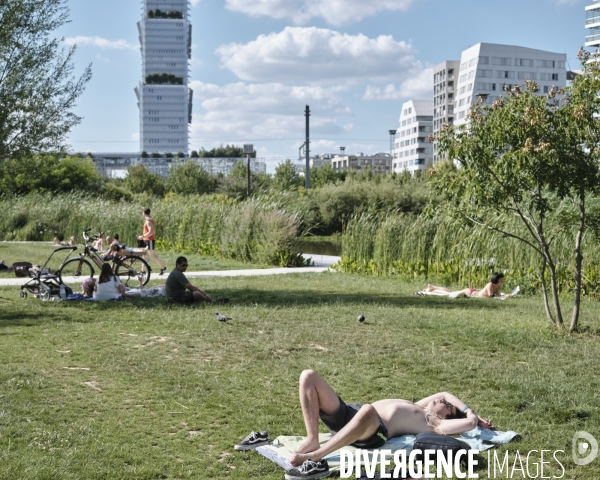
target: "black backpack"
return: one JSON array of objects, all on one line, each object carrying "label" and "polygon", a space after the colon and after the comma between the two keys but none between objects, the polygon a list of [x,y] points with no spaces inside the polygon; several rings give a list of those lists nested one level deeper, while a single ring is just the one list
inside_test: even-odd
[{"label": "black backpack", "polygon": [[[447,458],[447,452],[452,452],[452,459],[454,459],[454,455],[460,450],[469,450],[470,446],[465,442],[455,438],[430,432],[424,432],[417,435],[416,438],[413,449],[422,451],[427,450],[432,450],[436,451],[436,456],[430,456],[431,459],[435,459],[437,465],[437,458],[440,453]],[[466,468],[467,460],[467,456],[463,456],[460,463],[462,468]],[[416,461],[417,460],[423,461],[423,453],[415,456]]]},{"label": "black backpack", "polygon": [[[450,451],[453,453],[452,459],[454,459],[454,454],[460,450],[468,450],[471,448],[467,443],[452,437],[437,434],[429,432],[424,432],[417,435],[413,448],[413,450],[421,450],[421,454],[415,455],[415,460],[423,462],[424,458],[423,454],[424,450],[432,450],[436,451],[435,457],[430,455],[430,459],[435,461],[437,466],[437,457],[440,452],[447,458],[447,452]],[[361,476],[359,480],[381,480],[380,472],[373,477]],[[463,456],[460,463],[463,470],[467,468],[467,456]],[[385,473],[392,474],[395,469],[390,469]]]}]

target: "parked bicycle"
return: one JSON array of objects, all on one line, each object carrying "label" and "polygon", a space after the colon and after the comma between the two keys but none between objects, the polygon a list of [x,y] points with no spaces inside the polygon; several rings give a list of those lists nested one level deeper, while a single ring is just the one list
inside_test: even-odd
[{"label": "parked bicycle", "polygon": [[127,286],[132,279],[137,282],[141,279],[142,284],[146,285],[150,278],[151,272],[151,268],[147,261],[139,255],[133,254],[129,251],[125,249],[126,244],[119,244],[119,252],[108,259],[103,259],[100,255],[97,249],[87,244],[97,240],[97,236],[89,236],[88,233],[91,229],[87,229],[83,231],[84,245],[84,252],[80,254],[78,258],[73,258],[63,263],[58,272],[61,283],[63,283],[63,277],[85,278],[89,278],[93,277],[95,272],[92,261],[100,270],[103,265],[109,261],[112,262],[112,269],[114,274]]}]

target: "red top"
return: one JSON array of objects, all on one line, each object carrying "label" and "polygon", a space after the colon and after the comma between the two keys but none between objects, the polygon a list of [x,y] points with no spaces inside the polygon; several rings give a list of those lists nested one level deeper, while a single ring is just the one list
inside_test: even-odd
[{"label": "red top", "polygon": [[155,220],[151,217],[146,217],[146,221],[144,224],[143,235],[145,240],[155,240],[155,233],[153,233],[150,235],[148,235],[148,232],[150,232],[150,228],[148,227],[148,223],[151,223],[153,228],[153,232],[155,232]]}]

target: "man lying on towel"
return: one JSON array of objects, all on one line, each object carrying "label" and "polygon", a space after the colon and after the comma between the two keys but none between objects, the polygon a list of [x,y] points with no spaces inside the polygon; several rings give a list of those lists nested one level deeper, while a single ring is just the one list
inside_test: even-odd
[{"label": "man lying on towel", "polygon": [[[307,439],[292,456],[291,463],[295,468],[287,472],[285,479],[321,478],[328,475],[329,468],[326,460],[321,460],[324,456],[347,445],[367,449],[380,448],[390,438],[408,434],[415,435],[422,432],[433,432],[446,435],[462,433],[474,429],[477,425],[487,428],[493,428],[490,420],[483,419],[477,415],[461,400],[449,393],[438,393],[414,403],[406,400],[396,399],[381,400],[368,405],[352,404],[346,405],[342,400],[319,374],[311,370],[304,370],[299,379],[299,396],[307,435]],[[333,434],[331,439],[320,447],[318,440],[318,425],[319,417]]]}]

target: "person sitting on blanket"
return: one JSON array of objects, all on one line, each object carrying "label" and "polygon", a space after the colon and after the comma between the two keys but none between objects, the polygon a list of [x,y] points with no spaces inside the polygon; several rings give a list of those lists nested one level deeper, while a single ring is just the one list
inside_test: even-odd
[{"label": "person sitting on blanket", "polygon": [[483,289],[479,290],[472,288],[468,288],[458,291],[453,291],[444,287],[434,286],[430,284],[424,290],[424,292],[431,293],[447,293],[456,296],[463,294],[469,297],[479,297],[488,298],[498,296],[500,293],[500,289],[503,283],[504,274],[498,272],[493,274],[490,281]]},{"label": "person sitting on blanket", "polygon": [[[323,457],[347,445],[365,449],[381,448],[389,438],[410,434],[414,435],[424,432],[433,432],[445,435],[457,434],[474,429],[477,425],[487,428],[493,428],[490,420],[483,419],[477,415],[462,401],[450,393],[438,393],[414,403],[406,400],[396,399],[381,400],[368,405],[345,404],[341,398],[319,374],[311,370],[304,370],[299,378],[299,395],[307,436],[306,441],[296,450],[291,459],[291,466],[298,467],[287,472],[285,479],[322,478],[329,467]],[[333,434],[331,439],[321,446],[319,442],[319,417]]]}]

